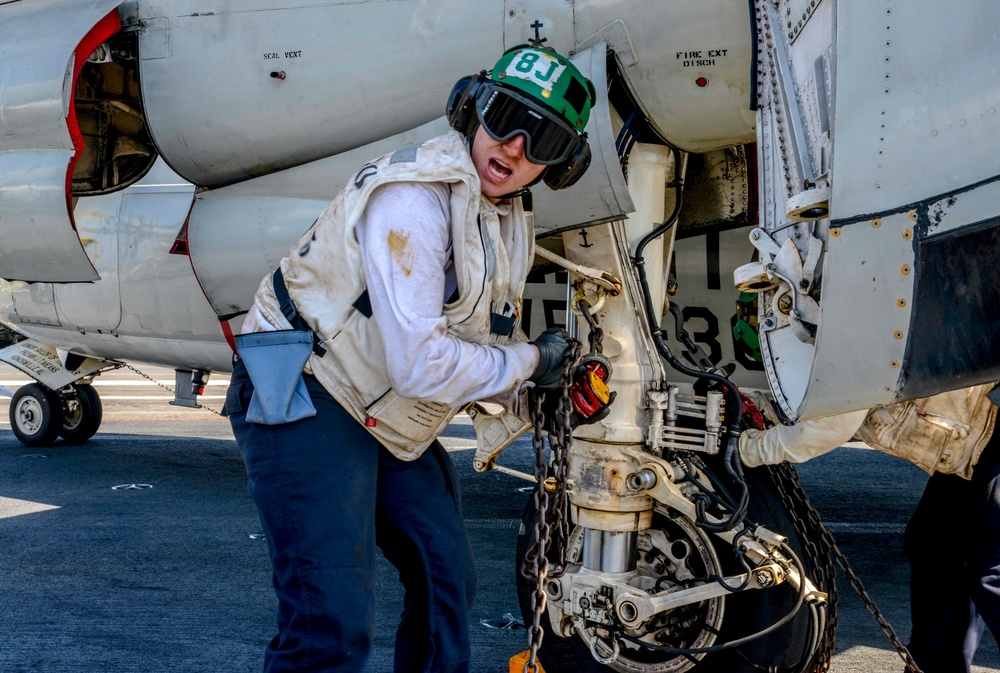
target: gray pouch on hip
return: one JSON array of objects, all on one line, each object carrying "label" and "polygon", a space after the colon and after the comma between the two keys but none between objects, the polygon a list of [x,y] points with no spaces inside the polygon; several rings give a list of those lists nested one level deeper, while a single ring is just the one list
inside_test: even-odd
[{"label": "gray pouch on hip", "polygon": [[308,330],[280,330],[276,331],[242,334],[235,337],[237,352],[247,368],[254,389],[246,415],[247,422],[266,425],[278,425],[292,422],[316,415],[316,410],[311,400],[303,378],[303,369],[313,349],[313,332]]}]

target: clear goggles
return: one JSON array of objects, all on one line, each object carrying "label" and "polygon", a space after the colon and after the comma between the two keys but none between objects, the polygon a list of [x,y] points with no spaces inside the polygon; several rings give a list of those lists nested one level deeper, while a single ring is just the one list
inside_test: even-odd
[{"label": "clear goggles", "polygon": [[532,163],[543,165],[555,165],[570,159],[582,141],[580,135],[564,120],[554,113],[543,108],[526,95],[490,84],[481,86],[476,98],[476,111],[482,127],[495,141],[502,142],[522,133],[526,138],[525,154]]}]

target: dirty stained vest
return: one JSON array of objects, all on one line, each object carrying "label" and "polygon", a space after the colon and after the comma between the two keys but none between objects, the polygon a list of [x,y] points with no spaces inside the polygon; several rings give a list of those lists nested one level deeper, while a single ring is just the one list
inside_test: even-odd
[{"label": "dirty stained vest", "polygon": [[987,384],[940,394],[930,397],[878,407],[871,410],[856,436],[873,448],[909,460],[930,474],[937,472],[957,475],[969,480],[981,454],[993,432],[998,408],[986,397],[995,384]]},{"label": "dirty stained vest", "polygon": [[[311,355],[306,368],[347,411],[400,460],[414,460],[429,446],[460,409],[443,404],[405,398],[396,394],[389,383],[382,339],[367,302],[366,282],[355,228],[374,189],[391,182],[441,182],[450,185],[450,230],[457,282],[457,297],[442,306],[449,335],[474,344],[506,344],[520,335],[519,322],[521,297],[534,252],[533,233],[517,198],[511,211],[514,243],[507,249],[502,242],[497,214],[482,201],[479,179],[462,135],[454,131],[419,145],[405,148],[363,166],[280,263],[290,297],[326,352]],[[255,302],[271,325],[288,327],[273,293],[272,278],[268,273],[258,289]]]}]

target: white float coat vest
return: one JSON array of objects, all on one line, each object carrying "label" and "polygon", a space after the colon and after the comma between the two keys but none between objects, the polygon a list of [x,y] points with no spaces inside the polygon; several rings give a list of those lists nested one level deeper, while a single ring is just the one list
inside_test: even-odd
[{"label": "white float coat vest", "polygon": [[[517,197],[512,207],[513,244],[506,248],[501,241],[498,215],[482,208],[481,184],[462,135],[454,131],[417,146],[407,147],[363,166],[280,263],[288,292],[298,311],[316,334],[325,353],[311,355],[307,367],[328,392],[396,456],[404,460],[416,459],[461,408],[398,396],[390,385],[381,335],[375,321],[354,305],[367,293],[361,254],[355,228],[374,189],[391,182],[440,182],[450,185],[451,239],[457,283],[457,299],[442,306],[449,335],[474,344],[509,343],[520,333],[519,316],[524,283],[534,255],[533,233]],[[274,296],[271,274],[265,276],[254,300],[264,317],[274,326],[290,327]],[[512,320],[508,334],[492,333],[495,312],[503,320]]]},{"label": "white float coat vest", "polygon": [[986,397],[995,384],[989,384],[947,392],[929,397],[875,408],[870,411],[857,433],[858,438],[874,448],[910,461],[930,474],[937,472],[956,475],[969,480],[982,452],[993,434],[998,408]]},{"label": "white float coat vest", "polygon": [[[786,461],[800,463],[823,454],[856,437],[877,450],[906,459],[930,474],[947,472],[969,480],[982,452],[993,433],[998,409],[986,396],[995,384],[987,384],[943,393],[929,397],[852,412],[802,421],[790,426],[777,425],[766,430],[747,429],[740,437],[740,454],[746,464],[752,467]],[[763,410],[768,406],[767,398],[757,395],[754,400]]]}]

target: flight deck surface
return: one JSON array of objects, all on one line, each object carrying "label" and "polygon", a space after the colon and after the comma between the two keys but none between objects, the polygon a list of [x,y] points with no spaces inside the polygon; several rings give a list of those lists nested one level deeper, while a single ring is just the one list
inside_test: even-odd
[{"label": "flight deck surface", "polygon": [[[208,411],[169,406],[170,393],[131,372],[119,370],[96,379],[106,416],[100,432],[86,444],[33,449],[21,445],[9,430],[6,398],[0,398],[0,537],[3,541],[0,606],[3,618],[0,669],[6,673],[254,672],[260,670],[263,647],[273,634],[274,608],[266,546],[246,486],[244,469],[227,421]],[[908,635],[908,568],[902,548],[902,530],[927,478],[911,464],[863,448],[843,448],[799,468],[804,486],[858,573],[905,642]],[[528,497],[526,483],[500,473],[476,474],[471,467],[475,441],[469,420],[461,415],[442,439],[457,464],[462,484],[464,513],[479,567],[479,595],[472,615],[473,673],[506,672],[509,657],[525,648],[525,630],[499,627],[507,613],[519,615],[514,587],[514,553],[521,513]],[[833,673],[872,673],[902,669],[902,665],[842,575],[838,578],[841,604]],[[402,593],[393,568],[379,557],[377,630],[368,673],[390,673],[392,666],[392,644]],[[521,438],[502,457],[503,465],[530,472],[531,442]],[[979,653],[977,673],[1000,670],[996,645],[987,633]],[[212,377],[202,402],[220,410],[225,389],[225,375]],[[6,366],[0,369],[0,384],[14,390],[29,379]],[[139,366],[154,378],[172,387],[171,370]]]}]

